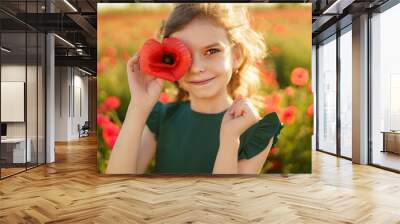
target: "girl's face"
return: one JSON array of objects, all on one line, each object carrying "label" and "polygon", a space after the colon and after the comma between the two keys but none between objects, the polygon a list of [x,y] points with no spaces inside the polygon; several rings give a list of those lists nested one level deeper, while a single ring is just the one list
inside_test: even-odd
[{"label": "girl's face", "polygon": [[179,39],[188,47],[191,52],[192,58],[192,65],[190,69],[178,82],[180,87],[189,93],[190,98],[212,98],[218,96],[221,94],[227,94],[227,86],[231,78],[232,74],[238,67],[241,55],[238,47],[234,47],[230,42],[226,30],[222,27],[218,26],[210,21],[205,19],[195,19],[182,29],[170,35],[171,36]]}]

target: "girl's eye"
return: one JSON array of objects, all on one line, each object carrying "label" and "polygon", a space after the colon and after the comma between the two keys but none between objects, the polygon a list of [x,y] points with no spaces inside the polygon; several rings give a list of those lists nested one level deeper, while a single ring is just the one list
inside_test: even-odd
[{"label": "girl's eye", "polygon": [[206,53],[206,55],[212,55],[217,53],[221,51],[220,50],[215,48],[210,48],[212,49],[208,49]]}]

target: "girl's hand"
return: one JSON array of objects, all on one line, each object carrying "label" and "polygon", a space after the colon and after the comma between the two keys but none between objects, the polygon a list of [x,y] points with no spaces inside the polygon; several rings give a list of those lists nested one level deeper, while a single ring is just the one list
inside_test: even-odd
[{"label": "girl's hand", "polygon": [[151,110],[158,100],[163,87],[163,80],[155,77],[151,76],[145,74],[140,71],[139,62],[139,53],[136,53],[133,57],[128,60],[127,64],[127,68],[128,82],[131,95],[131,102],[134,106],[134,108],[138,108],[147,112],[151,111]]},{"label": "girl's hand", "polygon": [[239,95],[234,101],[230,108],[225,114],[222,121],[221,126],[221,131],[220,136],[221,140],[230,139],[238,139],[242,133],[246,130],[252,125],[261,119],[256,109],[252,103],[247,99]]}]

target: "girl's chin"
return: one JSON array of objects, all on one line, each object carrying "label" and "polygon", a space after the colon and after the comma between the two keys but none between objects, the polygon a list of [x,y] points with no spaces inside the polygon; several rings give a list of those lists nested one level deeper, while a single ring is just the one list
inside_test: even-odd
[{"label": "girl's chin", "polygon": [[213,90],[215,89],[210,88],[210,89],[201,90],[191,91],[190,94],[192,96],[195,98],[200,99],[206,99],[213,98],[218,96],[218,91]]}]

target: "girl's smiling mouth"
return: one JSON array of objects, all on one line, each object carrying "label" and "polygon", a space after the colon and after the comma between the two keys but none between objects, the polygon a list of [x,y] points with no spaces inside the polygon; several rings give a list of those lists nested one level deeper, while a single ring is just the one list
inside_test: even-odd
[{"label": "girl's smiling mouth", "polygon": [[209,83],[216,77],[213,77],[212,78],[197,80],[189,81],[187,82],[193,85],[204,85]]}]

